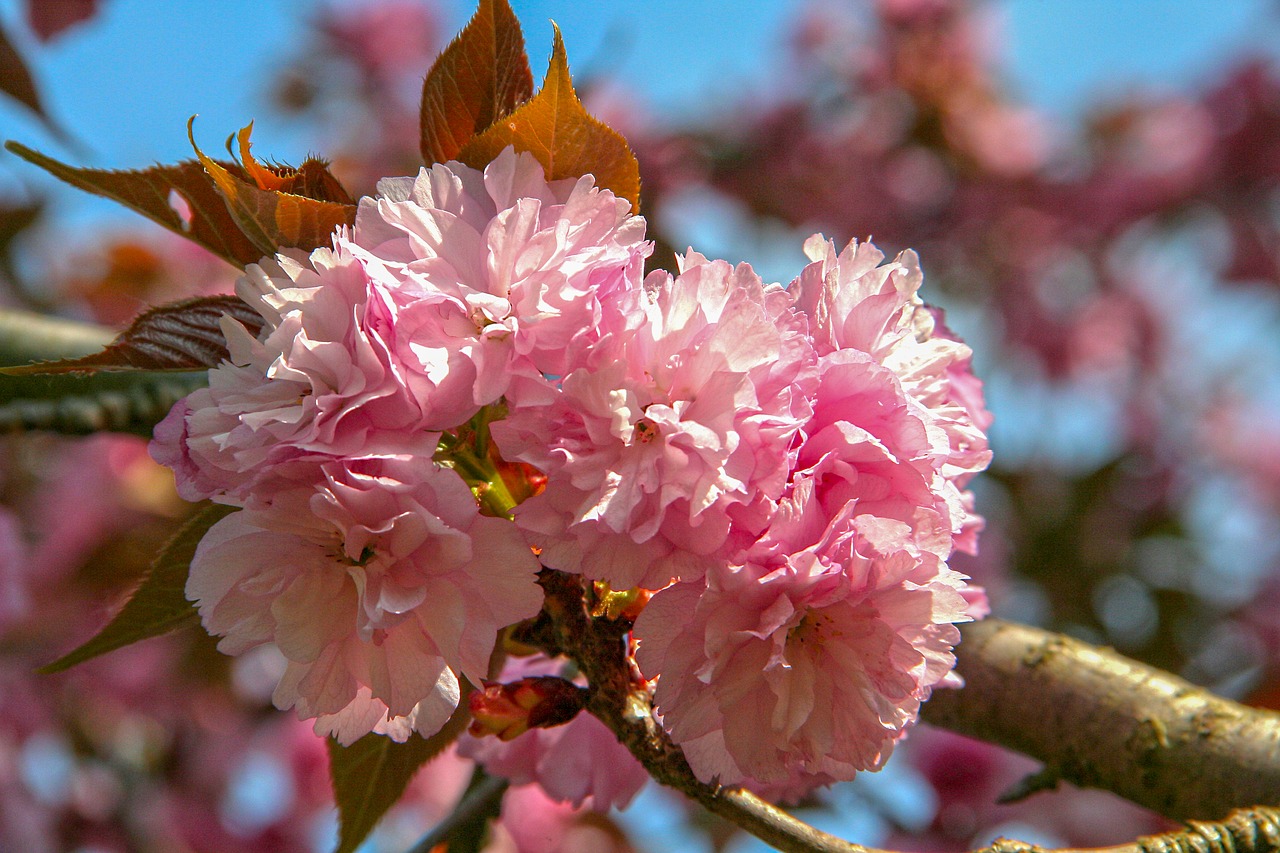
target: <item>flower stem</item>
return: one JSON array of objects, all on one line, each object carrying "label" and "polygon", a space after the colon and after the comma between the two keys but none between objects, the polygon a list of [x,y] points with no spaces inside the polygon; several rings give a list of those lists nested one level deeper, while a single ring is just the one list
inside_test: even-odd
[{"label": "flower stem", "polygon": [[[471,443],[447,433],[442,435],[436,457],[437,461],[452,466],[472,488],[481,504],[494,517],[509,518],[511,512],[517,504],[496,466],[488,454],[478,454]],[[475,444],[486,448],[488,444],[487,421],[481,423],[480,432],[484,434],[474,437]]]}]

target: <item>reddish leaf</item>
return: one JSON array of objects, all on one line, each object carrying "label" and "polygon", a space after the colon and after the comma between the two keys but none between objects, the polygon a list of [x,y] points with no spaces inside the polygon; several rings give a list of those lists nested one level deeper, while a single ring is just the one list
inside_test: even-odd
[{"label": "reddish leaf", "polygon": [[282,191],[286,183],[285,178],[258,163],[256,159],[252,156],[250,139],[254,122],[250,123],[239,131],[237,135],[241,164],[248,178],[252,179],[259,189],[271,191]]},{"label": "reddish leaf", "polygon": [[227,345],[220,326],[221,317],[228,314],[256,335],[262,328],[263,318],[235,296],[218,296],[193,299],[153,308],[137,317],[132,324],[101,352],[79,358],[14,367],[0,368],[0,373],[14,376],[109,370],[189,370],[215,366],[228,357]]},{"label": "reddish leaf", "polygon": [[184,524],[166,544],[124,606],[98,634],[71,652],[40,668],[41,673],[55,673],[105,653],[197,623],[199,619],[195,606],[185,597],[185,587],[191,563],[198,543],[215,523],[237,509],[233,507],[210,504]]},{"label": "reddish leaf", "polygon": [[[259,251],[259,255],[274,254],[279,248],[299,248],[307,251],[331,244],[333,233],[340,225],[354,225],[356,208],[354,204],[321,200],[278,190],[261,188],[243,168],[233,168],[208,158],[196,145],[193,134],[194,116],[188,125],[189,138],[199,160],[215,184],[236,224]],[[243,150],[248,151],[248,138],[246,133],[242,138]],[[255,166],[260,172],[265,170],[255,162]]]},{"label": "reddish leaf", "polygon": [[572,86],[562,36],[556,27],[552,56],[546,77],[538,94],[505,119],[501,119],[468,143],[458,155],[458,159],[475,168],[483,168],[508,145],[533,154],[543,166],[549,180],[593,174],[597,184],[632,202],[632,211],[639,210],[639,169],[637,160],[621,135],[587,113]]},{"label": "reddish leaf", "polygon": [[316,158],[308,158],[298,168],[286,167],[272,167],[287,177],[283,191],[311,199],[347,205],[355,205],[355,201],[337,179],[328,171],[328,161]]},{"label": "reddish leaf", "polygon": [[253,126],[252,122],[237,133],[241,163],[247,176],[252,179],[259,189],[282,192],[322,201],[351,205],[355,202],[328,169],[328,162],[315,158],[307,158],[299,168],[281,165],[263,166],[252,156],[250,138]]},{"label": "reddish leaf", "polygon": [[420,125],[420,149],[427,165],[454,159],[471,139],[499,119],[509,114],[532,96],[532,78],[520,25],[507,0],[481,0],[476,13],[462,31],[438,57],[427,75],[422,91]]},{"label": "reddish leaf", "polygon": [[[265,255],[241,231],[202,165],[194,161],[136,171],[114,171],[71,167],[12,141],[4,144],[7,149],[64,181],[83,190],[115,200],[171,230],[188,238],[235,265],[241,267],[259,260]],[[174,207],[170,196],[176,192],[189,208],[189,217],[181,216]],[[235,163],[222,163],[222,167],[232,173],[244,173]]]},{"label": "reddish leaf", "polygon": [[438,733],[426,739],[414,734],[404,743],[397,743],[384,735],[368,734],[345,749],[332,739],[328,740],[331,779],[339,812],[340,838],[336,853],[351,853],[357,849],[385,812],[398,801],[411,779],[424,764],[448,747],[463,731],[470,719],[468,707],[469,686],[464,681],[461,700],[457,710]]},{"label": "reddish leaf", "polygon": [[40,216],[44,208],[44,202],[11,205],[6,203],[0,203],[0,257],[7,253],[13,240],[34,224]]},{"label": "reddish leaf", "polygon": [[54,125],[44,108],[33,78],[25,62],[2,27],[0,29],[0,91],[27,107],[38,116],[51,131],[60,134],[60,129]]},{"label": "reddish leaf", "polygon": [[97,12],[98,0],[27,0],[27,20],[32,30],[41,41],[48,41],[72,26],[94,16]]}]

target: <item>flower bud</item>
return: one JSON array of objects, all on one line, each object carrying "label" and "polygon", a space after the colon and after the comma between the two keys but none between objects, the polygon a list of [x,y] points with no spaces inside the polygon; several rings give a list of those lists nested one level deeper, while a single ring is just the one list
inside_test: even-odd
[{"label": "flower bud", "polygon": [[587,691],[562,678],[551,676],[526,677],[506,684],[484,680],[482,689],[472,693],[469,700],[473,720],[469,730],[471,736],[497,735],[502,741],[510,741],[531,728],[549,728],[565,724],[574,718],[585,706]]}]

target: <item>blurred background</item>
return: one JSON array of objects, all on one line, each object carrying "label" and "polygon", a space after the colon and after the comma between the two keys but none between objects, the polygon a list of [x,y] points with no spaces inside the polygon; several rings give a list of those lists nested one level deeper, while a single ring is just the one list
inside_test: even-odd
[{"label": "blurred background", "polygon": [[[1264,0],[746,0],[733,6],[701,0],[616,4],[515,0],[538,80],[558,22],[580,90],[592,111],[626,135],[639,156],[657,264],[690,245],[709,256],[752,262],[766,279],[788,282],[802,266],[801,241],[813,231],[921,252],[927,300],[947,308],[948,323],[970,343],[987,390],[995,463],[973,486],[987,523],[979,556],[953,562],[988,588],[995,613],[1102,643],[1244,702],[1280,708],[1280,3]],[[31,671],[94,633],[187,511],[139,438],[30,435],[0,440],[0,851],[307,851],[331,849],[335,831],[322,742],[269,701],[280,663],[267,652],[225,659],[198,630],[146,642],[52,677]],[[378,177],[417,171],[417,91],[431,60],[474,10],[445,0],[314,2],[131,0],[0,1],[0,98],[0,133],[74,164],[127,169],[191,158],[184,122],[195,112],[197,141],[208,151],[253,118],[256,155],[295,164],[312,153],[327,157],[352,193],[370,193]],[[1112,844],[1166,827],[1160,819],[1103,793],[1062,790],[999,806],[995,800],[1037,766],[999,749],[920,726],[887,768],[802,803],[806,819],[857,842],[908,850],[967,850],[1002,834],[1046,846]],[[0,153],[0,304],[120,326],[149,304],[231,289],[237,271],[124,209],[58,184],[8,153]],[[529,785],[509,791],[493,851],[763,849],[651,786],[627,812],[601,815],[552,803]],[[423,772],[365,849],[400,853],[449,810],[471,770],[449,755]]]}]

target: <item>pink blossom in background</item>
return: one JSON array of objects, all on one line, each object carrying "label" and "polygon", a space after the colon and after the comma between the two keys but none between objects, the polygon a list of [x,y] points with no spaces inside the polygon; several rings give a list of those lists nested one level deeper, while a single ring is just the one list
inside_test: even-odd
[{"label": "pink blossom in background", "polygon": [[428,68],[438,48],[441,34],[435,11],[428,5],[400,0],[388,0],[377,3],[363,3],[355,7],[329,7],[322,10],[317,25],[329,43],[330,49],[340,51],[355,62],[364,74],[386,85],[400,80],[408,69]]},{"label": "pink blossom in background", "polygon": [[33,539],[27,576],[34,585],[53,578],[64,579],[96,546],[140,520],[146,510],[178,510],[181,503],[175,501],[163,471],[146,458],[146,445],[136,437],[119,435],[99,435],[77,443],[60,443],[52,458],[40,464],[21,513],[28,517],[27,535]]},{"label": "pink blossom in background", "polygon": [[504,796],[501,820],[494,825],[494,836],[490,853],[637,853],[620,828],[599,813],[578,809],[552,799],[536,784],[510,788]]},{"label": "pink blossom in background", "polygon": [[26,586],[26,567],[29,549],[17,517],[7,509],[0,506],[0,638],[4,635],[9,626],[27,614],[29,607],[29,598]]},{"label": "pink blossom in background", "polygon": [[542,595],[533,578],[538,565],[516,529],[508,521],[480,516],[470,491],[455,473],[422,459],[325,465],[321,483],[276,492],[255,507],[220,520],[199,544],[186,588],[209,632],[223,637],[219,649],[234,655],[264,643],[274,643],[290,662],[273,696],[278,708],[296,707],[300,718],[316,718],[317,733],[336,735],[345,745],[374,730],[403,741],[414,729],[428,736],[438,730],[458,704],[460,675],[477,683],[485,674],[497,630],[538,612]]},{"label": "pink blossom in background", "polygon": [[620,293],[600,341],[576,363],[557,388],[529,383],[514,386],[510,417],[492,426],[493,435],[505,457],[526,462],[548,474],[546,490],[517,507],[514,518],[540,548],[547,566],[607,581],[616,588],[660,588],[675,578],[694,579],[737,546],[731,533],[735,512],[755,528],[738,530],[736,539],[750,539],[770,501],[780,497],[792,462],[792,442],[809,414],[816,362],[803,320],[791,310],[789,295],[775,285],[767,287],[748,265],[733,266],[690,253],[677,277],[657,271],[646,279],[643,293]]},{"label": "pink blossom in background", "polygon": [[1034,832],[1038,843],[1077,848],[1093,848],[1130,842],[1136,836],[1177,830],[1177,825],[1108,792],[1065,785],[1014,802],[1000,803],[1000,797],[1040,770],[1039,764],[1010,750],[928,726],[921,726],[903,747],[903,758],[924,777],[938,798],[931,823],[910,833],[900,831],[883,843],[890,848],[965,852],[991,843],[997,836]]},{"label": "pink blossom in background", "polygon": [[306,40],[294,48],[292,60],[279,72],[273,86],[273,105],[289,115],[323,110],[324,120],[311,122],[320,136],[313,143],[332,160],[332,171],[345,186],[365,195],[385,175],[407,174],[421,167],[419,111],[423,76],[445,43],[440,4],[403,0],[380,0],[350,4],[321,4],[311,12]]},{"label": "pink blossom in background", "polygon": [[529,154],[507,149],[482,171],[454,162],[424,168],[416,178],[388,178],[378,182],[379,197],[361,199],[354,240],[392,269],[399,283],[395,291],[395,354],[408,369],[403,380],[433,402],[429,426],[441,430],[464,422],[478,408],[503,396],[513,375],[566,374],[570,353],[596,337],[601,320],[600,302],[616,292],[636,289],[651,245],[644,241],[645,221],[630,214],[630,203],[594,186],[591,176],[547,182],[540,164]]},{"label": "pink blossom in background", "polygon": [[[263,719],[261,706],[230,701],[218,686],[193,675],[191,650],[179,635],[150,640],[55,676],[35,676],[33,668],[49,660],[48,648],[65,641],[65,622],[46,618],[52,624],[45,642],[28,655],[12,654],[0,670],[0,849],[34,851],[92,848],[107,851],[135,850],[158,844],[211,853],[231,849],[265,853],[311,850],[308,828],[332,807],[324,744],[306,727],[279,714]],[[279,763],[279,801],[250,826],[229,821],[223,806],[234,784],[237,767],[256,754]]]}]

